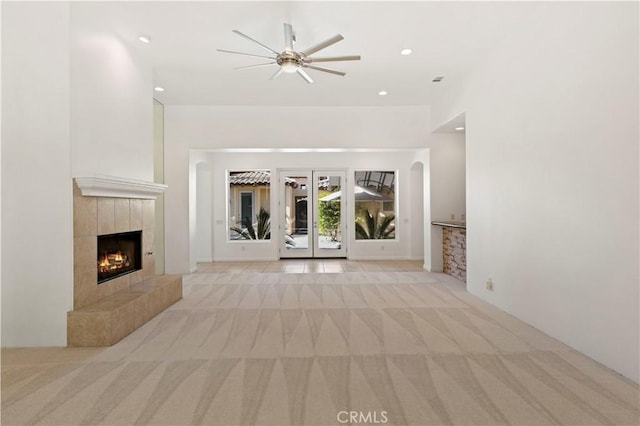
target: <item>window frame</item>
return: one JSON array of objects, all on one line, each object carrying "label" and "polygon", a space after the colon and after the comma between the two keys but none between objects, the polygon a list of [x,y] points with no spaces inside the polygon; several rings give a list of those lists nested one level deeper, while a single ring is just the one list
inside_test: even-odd
[{"label": "window frame", "polygon": [[[353,214],[353,220],[352,224],[353,228],[353,239],[356,243],[389,242],[399,242],[399,226],[400,222],[399,217],[399,193],[398,189],[399,177],[399,169],[386,169],[362,168],[353,170],[353,182],[352,186],[353,194],[353,206],[352,210]],[[358,184],[358,178],[357,174],[362,172],[383,173],[393,173],[393,199],[394,207],[393,212],[394,218],[393,223],[394,225],[393,238],[377,239],[358,239],[355,229],[355,225],[357,218],[357,212],[358,204],[362,202],[355,199],[356,195],[355,189]],[[385,203],[385,201],[381,201],[381,203]]]},{"label": "window frame", "polygon": [[238,226],[242,220],[240,217],[240,222],[232,223],[231,219],[231,215],[237,207],[238,215],[241,215],[242,203],[242,193],[252,193],[252,223],[260,208],[256,204],[258,198],[257,193],[263,185],[256,185],[249,189],[238,190],[237,197],[234,197],[234,192],[230,182],[231,174],[251,172],[265,172],[269,174],[269,183],[265,185],[267,191],[265,199],[269,200],[265,208],[269,212],[271,225],[273,225],[273,217],[271,217],[272,207],[271,209],[273,171],[271,169],[259,168],[253,169],[225,169],[225,182],[226,204],[225,208],[226,240],[227,243],[258,244],[270,243],[274,240],[272,234],[269,239],[254,239],[232,238],[232,234],[231,227]]}]

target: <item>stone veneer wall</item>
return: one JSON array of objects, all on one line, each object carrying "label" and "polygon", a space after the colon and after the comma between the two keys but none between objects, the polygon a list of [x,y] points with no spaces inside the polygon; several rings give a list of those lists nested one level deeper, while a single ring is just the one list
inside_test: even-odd
[{"label": "stone veneer wall", "polygon": [[[74,180],[73,186],[74,228],[74,296],[73,308],[78,309],[95,303],[103,298],[154,276],[155,272],[155,258],[153,254],[154,238],[154,217],[155,213],[154,200],[83,196]],[[142,270],[131,273],[105,282],[97,285],[97,236],[122,232],[136,231],[142,229]]]},{"label": "stone veneer wall", "polygon": [[466,283],[466,229],[449,227],[443,227],[443,269],[444,273],[448,274]]}]

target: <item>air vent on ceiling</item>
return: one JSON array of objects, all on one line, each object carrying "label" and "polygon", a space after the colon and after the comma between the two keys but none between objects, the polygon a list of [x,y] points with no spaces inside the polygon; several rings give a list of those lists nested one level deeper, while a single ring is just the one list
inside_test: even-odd
[{"label": "air vent on ceiling", "polygon": [[433,82],[440,82],[442,81],[444,77],[442,76],[437,76],[439,77],[435,77],[432,81]]}]

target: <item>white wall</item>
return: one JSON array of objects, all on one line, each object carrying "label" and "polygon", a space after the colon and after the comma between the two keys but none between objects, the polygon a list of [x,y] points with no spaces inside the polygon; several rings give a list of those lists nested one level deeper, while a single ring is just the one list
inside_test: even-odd
[{"label": "white wall", "polygon": [[[135,48],[120,36],[110,24],[119,19],[118,13],[104,13],[111,7],[109,3],[2,2],[2,123],[2,233],[2,346],[60,346],[66,344],[66,314],[73,305],[73,257],[72,176],[101,174],[147,180],[153,180],[152,71]],[[42,263],[33,263],[37,259],[44,259]]]},{"label": "white wall", "polygon": [[[159,183],[164,183],[164,105],[154,99],[153,102],[153,118],[154,158],[154,182]],[[164,274],[164,231],[165,227],[164,216],[164,194],[161,194],[156,198],[155,205],[154,249],[155,255],[155,273],[159,275]]]},{"label": "white wall", "polygon": [[[2,168],[2,149],[0,146],[0,242],[2,241],[2,213],[3,209],[2,202],[2,177],[3,173],[1,172]],[[0,314],[2,311],[2,276],[2,244],[0,243]],[[0,142],[2,139],[3,134],[2,131],[2,121],[0,118]],[[2,58],[0,54],[0,76],[2,75]],[[2,21],[2,5],[0,5],[0,25]],[[0,117],[2,117],[2,102],[0,102]],[[2,92],[2,81],[0,77],[0,94]],[[0,328],[2,324],[2,320],[0,317]],[[0,35],[0,40],[2,40],[1,33]],[[1,330],[0,330],[0,337],[2,332]],[[2,346],[2,342],[0,342],[0,346]],[[0,52],[2,49],[0,45]]]},{"label": "white wall", "polygon": [[[430,141],[431,151],[430,161],[431,179],[431,196],[430,200],[432,220],[451,220],[453,214],[454,220],[462,220],[463,214],[466,216],[465,149],[465,139],[464,134],[443,133],[434,133]],[[431,229],[431,271],[443,271],[442,244],[442,226],[429,225]]]},{"label": "white wall", "polygon": [[411,244],[409,258],[413,260],[424,260],[424,216],[425,218],[424,203],[425,196],[424,191],[424,181],[425,167],[422,162],[417,161],[413,163],[410,169],[410,216],[411,238]]},{"label": "white wall", "polygon": [[[213,196],[212,187],[213,183],[211,170],[208,164],[204,162],[199,162],[196,166],[196,231],[195,235],[196,247],[195,257],[197,262],[210,262],[213,260],[212,242],[213,235],[212,230],[213,219],[212,208],[212,200]],[[224,186],[224,180],[218,184]],[[222,202],[225,202],[223,196]]]},{"label": "white wall", "polygon": [[[303,153],[210,153],[213,174],[213,216],[202,228],[198,227],[196,235],[200,236],[208,231],[207,227],[211,222],[215,222],[214,239],[214,260],[236,260],[247,259],[275,260],[279,258],[278,248],[279,238],[277,230],[283,216],[277,204],[277,169],[315,168],[342,169],[347,171],[346,199],[351,202],[347,207],[346,215],[348,256],[352,259],[405,259],[410,257],[413,236],[422,245],[422,238],[413,231],[411,217],[412,194],[410,169],[414,151],[395,152]],[[271,210],[272,238],[270,242],[258,241],[228,241],[227,206],[225,182],[227,170],[265,169],[270,168],[273,177],[271,189]],[[397,203],[396,240],[387,240],[369,241],[355,240],[354,227],[349,225],[355,222],[353,199],[353,171],[362,169],[383,170],[397,170]]]},{"label": "white wall", "polygon": [[144,48],[141,43],[133,45],[138,40],[124,39],[116,33],[114,22],[125,17],[117,15],[113,16],[110,3],[76,2],[71,4],[71,112],[72,176],[89,176],[101,174],[149,181],[153,181],[153,128],[152,69],[139,50]]},{"label": "white wall", "polygon": [[[165,183],[170,186],[166,193],[166,273],[185,273],[193,268],[195,246],[190,245],[189,192],[189,149],[261,148],[426,148],[429,136],[429,110],[425,107],[256,107],[178,106],[165,106],[165,156],[166,160]],[[217,173],[222,173],[229,166],[217,167],[213,165],[214,183]],[[353,157],[344,153],[340,158],[347,166]],[[226,254],[214,245],[214,255],[218,258]],[[265,168],[264,159],[258,165],[250,167]],[[399,256],[408,256],[405,251]]]},{"label": "white wall", "polygon": [[70,173],[69,81],[69,5],[64,3],[2,2],[2,9],[2,302],[2,346],[62,346],[66,344],[66,312],[71,308],[72,294],[72,191]]},{"label": "white wall", "polygon": [[423,178],[422,181],[423,192],[422,203],[422,213],[423,247],[422,251],[423,255],[423,269],[427,271],[432,271],[432,250],[431,241],[433,237],[431,223],[432,219],[431,204],[431,174],[430,165],[431,149],[424,149],[416,152],[414,159],[414,166],[418,163],[422,165]]},{"label": "white wall", "polygon": [[[468,260],[468,290],[628,377],[638,382],[639,296],[639,213],[638,3],[546,3],[534,29],[511,35],[461,80],[450,83],[450,88],[434,106],[435,126],[462,112],[466,112]],[[493,278],[494,292],[484,290],[486,278]]]},{"label": "white wall", "polygon": [[429,108],[412,106],[404,107],[248,107],[226,106],[179,106],[165,105],[166,131],[165,142],[176,149],[189,148],[299,148],[303,147],[352,148],[416,148],[425,146],[430,133]]}]

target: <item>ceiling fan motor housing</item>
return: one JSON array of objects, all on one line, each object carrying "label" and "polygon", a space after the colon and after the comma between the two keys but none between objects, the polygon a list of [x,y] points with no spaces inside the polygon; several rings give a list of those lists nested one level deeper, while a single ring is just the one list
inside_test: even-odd
[{"label": "ceiling fan motor housing", "polygon": [[291,51],[286,51],[279,54],[276,58],[276,63],[286,72],[296,72],[297,69],[303,66],[304,61],[301,55],[295,52]]}]

